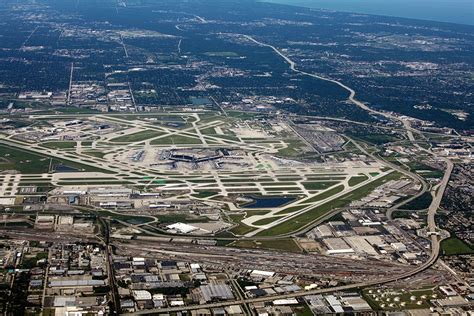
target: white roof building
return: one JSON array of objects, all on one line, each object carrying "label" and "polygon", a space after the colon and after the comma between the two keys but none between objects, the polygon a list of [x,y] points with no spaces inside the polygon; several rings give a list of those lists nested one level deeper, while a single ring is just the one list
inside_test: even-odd
[{"label": "white roof building", "polygon": [[182,223],[176,223],[174,224],[168,225],[167,227],[170,231],[174,231],[174,232],[186,234],[200,229],[197,227]]},{"label": "white roof building", "polygon": [[258,270],[254,270],[251,272],[251,276],[269,277],[273,277],[275,274],[275,272],[265,271]]},{"label": "white roof building", "polygon": [[273,301],[273,305],[279,306],[280,305],[296,305],[300,303],[295,299],[294,298],[292,299],[283,299],[275,300]]},{"label": "white roof building", "polygon": [[190,266],[191,269],[200,269],[200,265],[196,263],[191,263]]},{"label": "white roof building", "polygon": [[147,300],[151,300],[152,298],[152,297],[151,293],[145,290],[134,290],[133,293],[133,297],[134,295],[135,300],[140,301]]},{"label": "white roof building", "polygon": [[164,295],[162,294],[154,294],[153,296],[153,300],[164,300]]}]

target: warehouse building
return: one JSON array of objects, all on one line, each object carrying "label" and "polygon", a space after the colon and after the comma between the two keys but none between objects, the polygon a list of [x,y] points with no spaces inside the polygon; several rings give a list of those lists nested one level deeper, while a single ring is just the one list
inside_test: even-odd
[{"label": "warehouse building", "polygon": [[215,284],[210,284],[201,286],[200,288],[203,298],[206,302],[218,301],[223,300],[227,300],[234,299],[234,296],[230,287],[230,286],[224,283],[213,283]]},{"label": "warehouse building", "polygon": [[325,238],[327,239],[323,239],[323,242],[326,246],[328,250],[327,249],[327,254],[341,254],[354,253],[354,249],[353,249],[341,238]]}]

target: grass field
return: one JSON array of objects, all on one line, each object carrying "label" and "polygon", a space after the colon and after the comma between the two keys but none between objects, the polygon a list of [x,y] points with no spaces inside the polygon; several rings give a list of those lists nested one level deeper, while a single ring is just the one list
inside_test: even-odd
[{"label": "grass field", "polygon": [[339,185],[327,191],[321,193],[311,198],[301,201],[299,204],[316,202],[319,201],[323,200],[332,196],[343,191],[344,190],[344,186],[343,185]]},{"label": "grass field", "polygon": [[151,222],[155,219],[153,217],[145,216],[136,216],[124,214],[118,214],[103,210],[97,210],[99,211],[95,211],[99,216],[104,217],[109,217],[118,220],[134,224],[141,224],[149,222]]},{"label": "grass field", "polygon": [[292,232],[297,230],[312,222],[317,219],[321,217],[330,211],[335,208],[344,206],[346,202],[342,200],[337,200],[335,201],[328,202],[320,206],[311,209],[305,212],[282,223],[272,227],[257,234],[259,236],[269,236],[280,235]]},{"label": "grass field", "polygon": [[238,224],[238,225],[229,230],[231,232],[236,235],[244,235],[253,231],[257,229],[256,228],[248,226],[240,222],[245,218],[245,214],[231,214],[233,215],[229,215],[230,219],[235,223]]},{"label": "grass field", "polygon": [[[394,172],[365,185],[357,189],[338,198],[322,204],[307,211],[284,222],[258,233],[257,236],[275,236],[290,233],[302,228],[320,218],[334,209],[346,206],[353,201],[358,200],[369,194],[377,187],[388,181],[399,178],[400,174]],[[329,197],[337,193],[337,190],[336,193],[327,194],[324,196]],[[338,187],[321,194],[320,195],[338,188]],[[319,200],[325,199],[323,197]],[[338,191],[341,192],[342,188]]]},{"label": "grass field", "polygon": [[52,149],[71,149],[75,148],[77,143],[75,142],[69,141],[65,141],[63,142],[46,142],[41,144],[42,147],[44,147]]},{"label": "grass field", "polygon": [[151,142],[152,145],[162,145],[183,144],[202,144],[199,138],[190,137],[182,135],[171,135],[173,136],[169,136],[162,138],[156,139]]},{"label": "grass field", "polygon": [[397,137],[389,134],[356,134],[358,135],[353,134],[352,137],[356,138],[365,142],[368,142],[375,145],[383,145],[383,144],[399,140],[401,139]]},{"label": "grass field", "polygon": [[421,210],[425,209],[429,207],[432,201],[432,197],[430,192],[426,192],[422,194],[422,195],[415,199],[409,202],[403,206],[403,209],[412,210]]},{"label": "grass field", "polygon": [[6,145],[0,145],[0,171],[9,170],[15,170],[25,174],[31,174],[48,173],[50,170],[50,166],[61,164],[80,170],[95,172],[102,172],[109,173],[106,171],[98,168],[92,167],[69,161],[38,154]]},{"label": "grass field", "polygon": [[282,215],[292,213],[300,210],[306,207],[307,206],[299,205],[301,206],[296,206],[290,207],[276,213],[275,215]]},{"label": "grass field", "polygon": [[[434,293],[438,297],[442,297],[441,293],[437,290],[432,288],[421,288],[409,291],[403,290],[394,290],[390,289],[377,293],[375,289],[369,290],[365,290],[361,293],[374,310],[395,310],[418,309],[431,307],[429,301]],[[411,300],[411,296],[416,299]],[[421,304],[417,304],[417,302],[421,302]],[[392,307],[388,305],[393,304]]]},{"label": "grass field", "polygon": [[143,141],[148,139],[162,135],[163,135],[163,133],[158,131],[152,130],[144,130],[146,131],[142,131],[135,133],[121,136],[111,139],[110,142],[123,143],[127,143]]},{"label": "grass field", "polygon": [[281,217],[267,217],[269,218],[264,218],[253,223],[251,224],[255,225],[259,225],[257,226],[264,225],[271,223],[280,218]]},{"label": "grass field", "polygon": [[349,179],[348,183],[350,187],[355,186],[369,179],[368,178],[368,177],[364,175],[359,175],[361,176],[354,176]]},{"label": "grass field", "polygon": [[411,170],[417,173],[425,178],[440,178],[444,175],[443,171],[439,170],[427,165],[417,161],[412,161],[407,164]]},{"label": "grass field", "polygon": [[472,247],[462,240],[455,237],[452,237],[442,241],[441,244],[442,254],[448,256],[453,255],[457,255],[474,254],[474,250]]},{"label": "grass field", "polygon": [[302,182],[303,186],[308,190],[323,190],[334,185],[338,183],[339,182],[331,181],[327,181],[325,182]]},{"label": "grass field", "polygon": [[288,147],[286,148],[281,149],[278,151],[278,155],[286,157],[294,157],[303,153],[303,149],[301,148],[305,147],[304,143],[302,141],[298,140],[294,139],[296,140],[284,140],[288,143]]},{"label": "grass field", "polygon": [[193,197],[200,198],[206,198],[217,195],[219,193],[216,191],[200,191],[195,194],[192,194]]},{"label": "grass field", "polygon": [[16,170],[22,173],[45,173],[49,172],[49,170],[51,159],[48,157],[42,156],[29,152],[21,150],[11,147],[3,145],[0,145],[0,171],[9,170]]},{"label": "grass field", "polygon": [[392,217],[393,219],[400,218],[411,218],[411,216],[413,213],[409,211],[395,211],[392,213]]},{"label": "grass field", "polygon": [[93,150],[91,151],[84,151],[83,153],[90,156],[98,158],[102,158],[107,154],[99,151],[95,151]]}]

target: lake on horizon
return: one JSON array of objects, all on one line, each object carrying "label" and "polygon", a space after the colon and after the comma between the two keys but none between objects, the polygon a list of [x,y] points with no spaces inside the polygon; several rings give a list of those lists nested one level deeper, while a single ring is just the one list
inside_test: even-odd
[{"label": "lake on horizon", "polygon": [[474,0],[398,0],[394,1],[380,0],[260,0],[263,2],[267,2],[300,6],[314,8],[318,8],[331,10],[380,15],[446,22],[462,24],[474,25]]}]

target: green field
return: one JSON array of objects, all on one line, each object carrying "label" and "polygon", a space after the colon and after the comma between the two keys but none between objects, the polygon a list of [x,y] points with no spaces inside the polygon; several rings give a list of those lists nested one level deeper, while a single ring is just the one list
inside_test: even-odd
[{"label": "green field", "polygon": [[236,235],[244,235],[253,231],[257,229],[256,228],[249,226],[246,225],[240,222],[245,218],[245,214],[231,214],[233,215],[229,215],[229,217],[234,223],[239,224],[228,231],[231,232]]},{"label": "green field", "polygon": [[442,178],[444,174],[443,171],[437,169],[420,162],[416,161],[412,161],[407,164],[409,166],[410,170],[415,172],[425,178]]},{"label": "green field", "polygon": [[[367,289],[362,292],[362,295],[373,309],[377,311],[382,310],[399,310],[416,309],[429,308],[430,306],[429,300],[431,299],[433,294],[435,294],[442,299],[443,294],[436,289],[429,287],[431,288],[422,288],[409,291],[403,290],[394,290],[392,289],[382,290],[382,293],[377,293],[375,289],[372,289],[370,294]],[[417,301],[421,301],[421,305],[417,305]],[[415,300],[411,300],[410,297],[415,297]],[[394,306],[390,307],[391,302]],[[398,297],[397,301],[393,300]],[[381,307],[383,303],[385,306]],[[387,302],[387,299],[391,301]],[[400,303],[406,303],[403,305]]]},{"label": "green field", "polygon": [[323,200],[332,196],[343,191],[344,190],[344,186],[343,185],[339,185],[327,191],[325,191],[311,198],[302,201],[298,204],[311,203]]},{"label": "green field", "polygon": [[290,139],[292,140],[286,139],[285,141],[287,142],[288,146],[289,147],[281,149],[278,151],[278,155],[286,157],[294,157],[302,154],[303,153],[303,149],[301,148],[305,147],[304,143],[301,141],[297,139]]},{"label": "green field", "polygon": [[396,141],[400,140],[400,138],[393,135],[387,134],[381,134],[377,133],[373,134],[363,134],[357,133],[359,134],[348,134],[351,136],[365,142],[368,142],[375,145],[382,145],[387,143]]},{"label": "green field", "polygon": [[[302,228],[310,224],[336,208],[340,208],[348,205],[353,201],[358,200],[369,194],[377,187],[388,181],[399,178],[400,174],[394,172],[365,185],[359,188],[336,199],[326,202],[284,222],[272,227],[257,234],[259,236],[272,236],[290,233]],[[329,197],[337,193],[332,193],[325,197]],[[338,188],[338,187],[323,193],[323,194]],[[340,190],[334,192],[342,192],[342,187]]]},{"label": "green field", "polygon": [[99,151],[90,150],[92,151],[84,151],[83,153],[90,156],[98,158],[102,158],[107,154]]},{"label": "green field", "polygon": [[214,196],[218,194],[218,192],[216,191],[200,191],[195,194],[192,194],[193,197],[198,198],[206,198]]},{"label": "green field", "polygon": [[422,195],[415,199],[409,202],[403,206],[403,209],[412,210],[421,210],[425,209],[429,207],[432,201],[432,196],[430,192],[426,192],[422,194]]},{"label": "green field", "polygon": [[355,186],[369,179],[368,178],[366,175],[361,175],[359,176],[354,176],[349,179],[348,183],[350,187]]},{"label": "green field", "polygon": [[162,138],[156,139],[151,142],[152,145],[163,145],[182,144],[202,144],[199,138],[190,137],[182,135],[173,135]]},{"label": "green field", "polygon": [[282,223],[272,227],[257,234],[259,236],[269,236],[280,235],[292,232],[297,230],[303,227],[326,214],[330,211],[338,207],[345,206],[346,202],[342,200],[338,200],[334,201],[328,202],[320,206],[311,209],[305,212]]},{"label": "green field", "polygon": [[97,168],[69,161],[38,154],[6,145],[0,145],[0,171],[11,170],[15,170],[25,174],[33,174],[46,173],[50,172],[51,166],[62,164],[79,170],[83,170],[93,172],[103,172],[108,173],[107,171]]},{"label": "green field", "polygon": [[351,201],[356,200],[358,200],[366,196],[371,193],[374,189],[383,184],[391,180],[398,180],[401,176],[401,174],[397,172],[393,172],[389,174],[388,174],[359,188],[358,188],[350,193],[343,196],[342,199],[347,199]]},{"label": "green field", "polygon": [[301,210],[308,206],[301,205],[296,206],[290,207],[276,213],[275,215],[282,215],[292,213]]},{"label": "green field", "polygon": [[51,158],[39,155],[4,145],[0,145],[0,171],[11,170],[16,170],[22,173],[45,173],[49,172],[51,160]]},{"label": "green field", "polygon": [[59,141],[57,142],[46,142],[41,144],[42,147],[44,147],[52,149],[71,149],[75,148],[77,144],[76,142],[69,141],[65,141],[61,142]]},{"label": "green field", "polygon": [[332,181],[329,181],[325,182],[302,182],[303,186],[308,190],[324,190],[338,183],[339,182]]},{"label": "green field", "polygon": [[122,221],[133,224],[142,224],[153,221],[154,219],[153,217],[147,216],[138,216],[123,214],[119,214],[111,212],[104,210],[99,210],[94,212],[99,216],[104,217],[109,217],[117,220]]},{"label": "green field", "polygon": [[403,211],[397,210],[392,213],[392,217],[393,219],[400,218],[411,218],[411,216],[413,213],[414,212],[407,211]]},{"label": "green field", "polygon": [[142,141],[159,136],[163,135],[163,133],[158,131],[152,130],[144,130],[146,131],[141,131],[136,133],[124,135],[111,139],[110,142],[123,143],[139,142]]},{"label": "green field", "polygon": [[457,255],[474,254],[474,249],[468,244],[462,240],[455,237],[452,237],[442,241],[441,244],[442,254],[448,256],[453,255]]},{"label": "green field", "polygon": [[254,225],[258,225],[258,226],[262,225],[266,225],[275,221],[282,217],[280,216],[281,217],[276,216],[278,217],[272,217],[264,218],[252,223]]}]

